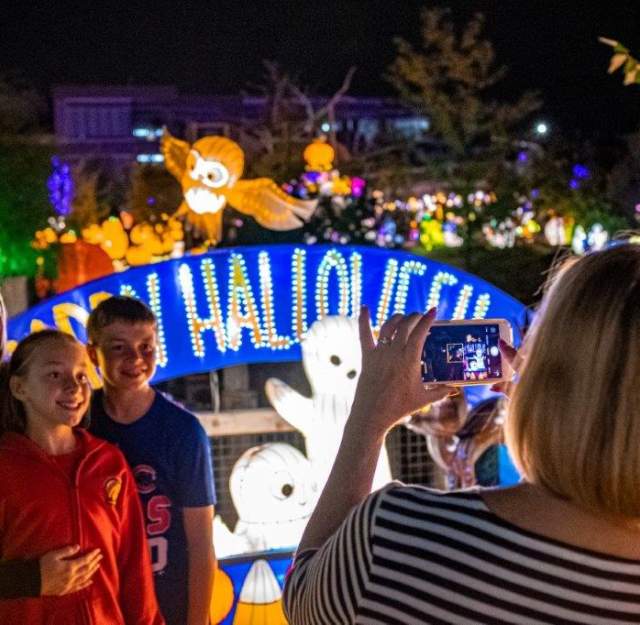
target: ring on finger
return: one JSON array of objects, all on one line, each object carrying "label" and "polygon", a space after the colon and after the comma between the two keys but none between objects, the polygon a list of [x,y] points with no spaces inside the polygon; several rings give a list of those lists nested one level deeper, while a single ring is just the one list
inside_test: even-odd
[{"label": "ring on finger", "polygon": [[380,345],[387,346],[391,344],[392,343],[392,339],[393,338],[389,337],[384,336],[386,337],[382,337],[378,340],[378,344]]}]

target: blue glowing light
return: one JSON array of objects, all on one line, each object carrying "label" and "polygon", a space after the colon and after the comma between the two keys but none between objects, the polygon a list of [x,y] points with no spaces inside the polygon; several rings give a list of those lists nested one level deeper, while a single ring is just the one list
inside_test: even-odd
[{"label": "blue glowing light", "polygon": [[47,187],[49,194],[49,200],[54,210],[58,215],[65,216],[70,215],[72,208],[72,203],[74,192],[74,185],[70,167],[67,163],[63,161],[57,156],[53,156],[51,160],[52,166],[52,172],[47,180]]},{"label": "blue glowing light", "polygon": [[161,153],[157,153],[147,154],[143,153],[137,155],[136,158],[137,162],[145,164],[152,163],[160,163],[164,162],[164,157]]},{"label": "blue glowing light", "polygon": [[572,173],[575,179],[586,179],[590,178],[590,170],[586,166],[579,164],[575,164],[572,169]]}]

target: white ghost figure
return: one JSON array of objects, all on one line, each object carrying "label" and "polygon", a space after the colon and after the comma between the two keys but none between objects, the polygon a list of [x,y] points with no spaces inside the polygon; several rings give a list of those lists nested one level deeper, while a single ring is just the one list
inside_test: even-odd
[{"label": "white ghost figure", "polygon": [[238,520],[234,532],[230,532],[220,517],[216,517],[214,529],[216,551],[219,558],[235,554],[297,546],[317,498],[310,463],[300,451],[287,443],[267,443],[247,449],[233,466],[229,482],[231,497],[238,515]]},{"label": "white ghost figure", "polygon": [[[280,380],[272,378],[267,381],[265,389],[268,399],[281,416],[304,435],[307,454],[312,466],[318,494],[322,491],[334,462],[342,436],[344,427],[352,405],[361,368],[361,352],[357,320],[340,316],[327,316],[312,325],[301,344],[303,365],[312,390],[312,398],[305,397]],[[378,463],[373,484],[374,489],[382,487],[391,480],[391,476],[386,451],[383,447]]]}]

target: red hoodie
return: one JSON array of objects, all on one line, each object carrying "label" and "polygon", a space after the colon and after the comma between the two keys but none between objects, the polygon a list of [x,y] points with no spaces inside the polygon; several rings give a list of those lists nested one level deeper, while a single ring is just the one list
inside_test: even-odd
[{"label": "red hoodie", "polygon": [[0,558],[8,560],[23,559],[36,559],[51,550],[74,544],[80,545],[82,554],[100,547],[103,559],[90,587],[68,595],[6,600],[0,600],[0,624],[5,625],[163,625],[155,594],[142,514],[134,478],[122,454],[117,448],[78,429],[76,435],[84,450],[72,481],[56,462],[26,436],[14,433],[5,433],[0,439]]}]

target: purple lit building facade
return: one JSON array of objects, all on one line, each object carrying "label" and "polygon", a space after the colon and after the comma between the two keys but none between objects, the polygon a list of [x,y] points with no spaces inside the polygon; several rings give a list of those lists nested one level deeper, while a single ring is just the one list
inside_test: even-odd
[{"label": "purple lit building facade", "polygon": [[[159,139],[164,125],[176,136],[193,142],[204,135],[222,134],[238,140],[240,128],[260,121],[267,114],[267,102],[265,97],[200,95],[181,94],[174,86],[60,86],[53,89],[54,129],[60,156],[70,163],[88,159],[109,163],[117,169],[138,162],[144,163],[161,162]],[[335,106],[335,120],[333,128],[339,140],[351,146],[364,147],[375,145],[383,136],[400,135],[419,140],[429,129],[428,120],[393,99],[345,96]],[[311,102],[316,111],[327,103],[327,98],[313,98]],[[322,130],[330,130],[327,120]],[[304,114],[300,104],[300,115]]]}]

